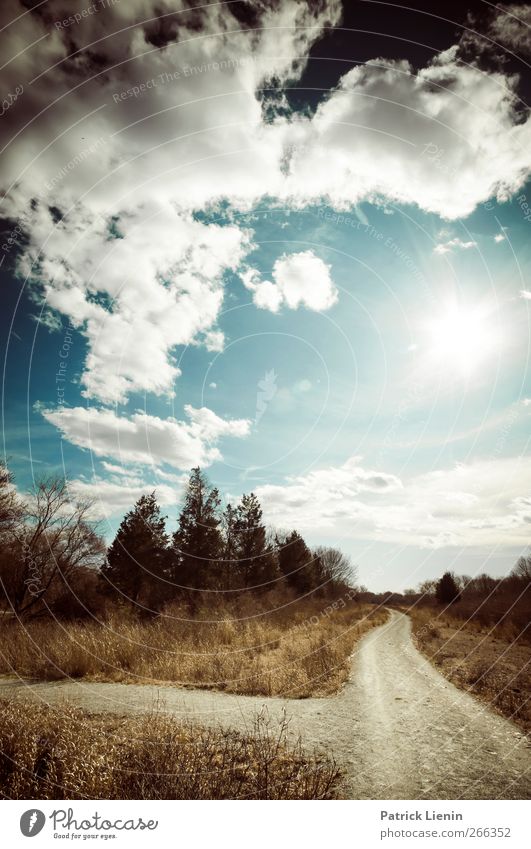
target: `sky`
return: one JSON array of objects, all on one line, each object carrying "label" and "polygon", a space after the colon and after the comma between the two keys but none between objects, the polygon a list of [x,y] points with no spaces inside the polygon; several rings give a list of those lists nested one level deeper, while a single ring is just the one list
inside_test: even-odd
[{"label": "sky", "polygon": [[309,545],[335,545],[353,557],[362,583],[375,590],[402,590],[451,568],[461,574],[506,574],[531,543],[531,388],[529,376],[531,287],[531,120],[530,116],[531,6],[527,4],[384,2],[339,0],[203,3],[121,0],[5,1],[0,12],[3,100],[0,128],[3,454],[22,492],[44,475],[65,475],[74,496],[94,500],[93,512],[108,539],[138,496],[155,489],[172,530],[190,467],[201,465],[227,502],[256,491],[269,525],[301,531]]}]

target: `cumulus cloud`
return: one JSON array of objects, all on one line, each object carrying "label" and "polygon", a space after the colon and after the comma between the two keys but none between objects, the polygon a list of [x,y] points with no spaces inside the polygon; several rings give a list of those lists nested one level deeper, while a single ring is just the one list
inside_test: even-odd
[{"label": "cumulus cloud", "polygon": [[325,263],[311,250],[282,256],[275,261],[272,273],[273,281],[262,281],[258,272],[254,269],[247,269],[242,275],[243,283],[253,291],[253,301],[258,307],[276,312],[284,305],[291,309],[297,309],[300,305],[315,311],[328,310],[337,300],[337,290],[330,276],[330,266]]},{"label": "cumulus cloud", "polygon": [[[43,20],[60,20],[63,5],[52,1],[12,25],[13,57],[4,72],[6,92],[21,82],[33,81],[26,109],[42,113],[34,130],[21,132],[29,112],[13,109],[4,134],[6,167],[21,192],[68,204],[83,194],[91,208],[106,214],[116,202],[178,202],[189,208],[198,208],[225,197],[242,207],[268,195],[301,204],[324,197],[338,207],[376,199],[410,203],[448,218],[464,216],[492,194],[504,199],[523,182],[530,169],[530,124],[527,112],[518,110],[517,78],[499,71],[486,72],[459,62],[459,44],[437,55],[425,68],[415,69],[407,61],[378,58],[348,71],[311,116],[284,110],[272,120],[264,120],[264,83],[273,82],[278,89],[301,74],[311,45],[342,15],[340,1],[260,3],[246,9],[249,20],[241,21],[241,4],[212,4],[196,9],[167,9],[147,0],[116,4],[64,30],[53,29],[32,51],[23,49],[44,34]],[[2,9],[3,22],[17,16],[21,7],[15,0],[7,0]],[[10,142],[19,129],[16,145]]]},{"label": "cumulus cloud", "polygon": [[172,418],[162,419],[139,411],[129,418],[117,415],[113,410],[82,407],[69,408],[63,407],[53,410],[42,410],[43,416],[60,430],[67,440],[78,447],[89,450],[98,457],[112,458],[126,464],[138,464],[150,466],[167,465],[184,470],[197,465],[206,466],[222,458],[216,443],[224,436],[243,438],[250,432],[250,422],[246,420],[224,420],[207,408],[196,409],[186,405],[185,410],[190,422],[183,422]]},{"label": "cumulus cloud", "polygon": [[498,72],[486,73],[457,61],[457,46],[435,57],[428,66],[417,71],[407,61],[378,59],[353,69],[343,76],[339,85],[319,107],[314,117],[293,122],[287,135],[292,141],[288,186],[301,201],[309,196],[327,196],[337,208],[363,200],[389,199],[399,203],[413,204],[449,219],[466,216],[481,202],[492,196],[506,200],[521,184],[530,170],[531,120],[522,121],[518,112],[517,79]]},{"label": "cumulus cloud", "polygon": [[525,300],[531,300],[531,291],[523,289],[524,290],[520,290],[520,297]]},{"label": "cumulus cloud", "polygon": [[87,340],[88,352],[81,380],[84,395],[107,403],[122,402],[133,392],[172,393],[174,383],[180,373],[171,356],[174,346],[193,343],[203,331],[205,345],[210,351],[223,348],[223,334],[214,328],[223,300],[223,279],[226,272],[237,268],[249,247],[249,233],[237,227],[201,223],[169,206],[130,210],[105,221],[99,218],[93,221],[84,208],[76,208],[66,220],[53,225],[48,209],[40,203],[32,212],[29,244],[19,264],[19,272],[41,285],[46,304],[66,316]]},{"label": "cumulus cloud", "polygon": [[[132,393],[171,394],[180,372],[174,358],[177,345],[202,344],[211,351],[221,351],[225,340],[216,322],[221,312],[225,277],[243,266],[252,247],[253,234],[233,224],[222,227],[197,214],[223,201],[246,211],[266,196],[297,207],[324,199],[340,209],[366,201],[410,204],[452,220],[466,215],[492,195],[504,201],[521,186],[531,171],[531,119],[518,98],[518,78],[501,70],[487,71],[460,62],[458,44],[438,55],[424,68],[416,69],[406,60],[379,58],[346,72],[313,113],[294,113],[283,99],[281,110],[264,90],[273,88],[281,99],[284,84],[299,78],[313,43],[341,16],[340,0],[287,0],[281,3],[181,5],[139,0],[113,4],[71,26],[55,27],[65,14],[62,0],[33,5],[7,0],[0,9],[0,24],[12,23],[3,79],[5,92],[25,91],[4,117],[0,131],[4,168],[1,186],[3,214],[20,220],[29,242],[23,247],[18,273],[29,276],[40,286],[48,307],[66,317],[84,337],[88,349],[80,382],[85,396],[107,404],[125,401]],[[338,297],[326,264],[309,250],[277,259],[270,280],[249,279],[256,306],[274,312],[284,308],[328,309]],[[148,427],[170,444],[173,463],[210,462],[217,449],[189,430],[198,424],[167,421],[168,429],[150,422]],[[149,456],[134,418],[122,428],[132,456]],[[77,430],[88,422],[68,420],[64,409],[47,415],[88,447]],[[512,12],[503,37],[517,41]],[[91,411],[112,430],[109,411]],[[68,7],[69,14],[87,4],[80,0]]]},{"label": "cumulus cloud", "polygon": [[521,457],[480,460],[445,470],[437,470],[401,481],[396,476],[363,469],[359,457],[353,457],[342,466],[319,470],[287,481],[285,485],[266,485],[258,488],[257,493],[263,503],[268,520],[281,525],[300,527],[312,532],[333,528],[338,535],[348,538],[366,538],[425,548],[460,547],[498,544],[502,534],[506,545],[527,545],[529,538],[529,525],[531,521],[531,501],[527,495],[531,458]]}]

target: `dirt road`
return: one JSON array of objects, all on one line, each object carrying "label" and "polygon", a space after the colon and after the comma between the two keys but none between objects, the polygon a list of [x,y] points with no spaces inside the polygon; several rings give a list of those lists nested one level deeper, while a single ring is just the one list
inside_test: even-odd
[{"label": "dirt road", "polygon": [[76,681],[32,683],[15,679],[0,679],[0,697],[29,698],[55,704],[67,699],[89,710],[125,713],[149,710],[153,707],[204,724],[217,724],[242,729],[251,728],[257,712],[265,708],[274,724],[285,711],[290,720],[290,734],[301,736],[306,746],[327,748],[344,768],[346,776],[345,795],[350,798],[389,799],[531,798],[531,750],[525,736],[512,724],[448,682],[421,655],[412,644],[409,618],[393,610],[387,623],[369,633],[358,645],[349,680],[338,695],[324,699],[289,700],[240,696],[200,690]]}]

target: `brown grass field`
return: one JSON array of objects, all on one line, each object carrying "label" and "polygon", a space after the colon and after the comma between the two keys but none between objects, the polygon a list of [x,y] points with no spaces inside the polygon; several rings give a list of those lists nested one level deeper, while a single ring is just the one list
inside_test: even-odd
[{"label": "brown grass field", "polygon": [[263,719],[258,719],[252,733],[248,734],[197,727],[160,714],[131,717],[92,715],[66,705],[57,708],[0,700],[0,798],[9,799],[276,799],[328,799],[337,797],[340,773],[332,759],[325,755],[304,753],[300,744],[287,744],[285,725],[272,730]]},{"label": "brown grass field", "polygon": [[447,678],[457,686],[467,690],[487,702],[496,710],[512,720],[527,732],[531,731],[531,649],[528,636],[511,621],[497,625],[486,624],[474,617],[467,621],[435,607],[412,607],[408,611],[412,618],[414,638],[418,647],[430,661],[434,663]]},{"label": "brown grass field", "polygon": [[348,676],[351,655],[356,641],[370,629],[384,622],[387,616],[384,610],[350,601],[329,603],[309,600],[259,615],[238,615],[227,609],[207,610],[191,623],[177,607],[156,619],[142,621],[123,613],[113,615],[105,623],[62,623],[53,620],[25,623],[5,619],[0,624],[0,673],[40,679],[83,678],[92,680],[137,683],[170,682],[183,686],[212,688],[234,693],[298,698],[329,695],[337,691]]}]

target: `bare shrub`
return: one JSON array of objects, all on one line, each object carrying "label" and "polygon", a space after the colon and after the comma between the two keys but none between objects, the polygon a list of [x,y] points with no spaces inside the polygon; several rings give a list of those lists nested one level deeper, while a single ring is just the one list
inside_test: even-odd
[{"label": "bare shrub", "polygon": [[126,718],[88,714],[68,705],[57,708],[0,700],[0,796],[4,798],[39,799],[331,799],[338,794],[340,773],[333,760],[325,755],[304,753],[300,743],[288,745],[286,722],[273,729],[264,716],[259,717],[248,734],[183,724],[162,714]]},{"label": "bare shrub", "polygon": [[252,695],[280,695],[288,697],[303,697],[334,693],[348,677],[350,656],[356,642],[363,633],[384,621],[387,613],[352,602],[337,610],[309,601],[290,609],[242,620],[218,609],[210,612],[210,620],[181,620],[179,609],[162,617],[140,621],[131,616],[127,609],[115,613],[102,624],[46,621],[29,623],[10,621],[0,623],[0,672],[45,679],[92,677],[100,680],[123,681],[141,683],[164,681],[186,686],[199,686]]}]

